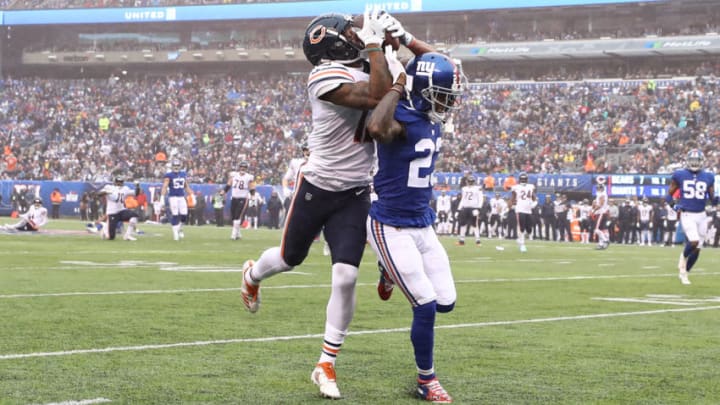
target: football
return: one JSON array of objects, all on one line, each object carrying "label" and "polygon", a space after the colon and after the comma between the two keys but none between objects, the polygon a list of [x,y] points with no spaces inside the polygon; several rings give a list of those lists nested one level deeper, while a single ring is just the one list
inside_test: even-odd
[{"label": "football", "polygon": [[[391,45],[393,50],[398,50],[400,47],[400,42],[398,38],[394,38],[389,32],[386,32],[384,41],[382,45],[383,50],[387,45]],[[353,26],[359,29],[363,27],[364,16],[361,14],[353,17]]]}]

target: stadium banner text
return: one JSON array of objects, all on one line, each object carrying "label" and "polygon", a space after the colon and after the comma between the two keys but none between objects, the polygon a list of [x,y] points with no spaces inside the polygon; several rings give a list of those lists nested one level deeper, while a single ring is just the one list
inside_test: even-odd
[{"label": "stadium banner text", "polygon": [[[495,0],[457,0],[450,2],[443,0],[403,0],[381,1],[328,0],[326,1],[304,1],[255,4],[160,7],[115,8],[86,8],[47,10],[7,10],[0,14],[3,25],[93,24],[102,23],[131,23],[235,20],[291,18],[308,18],[332,11],[340,11],[351,14],[361,14],[367,9],[378,7],[397,14],[427,12],[456,12],[476,10],[539,7],[570,6],[585,6],[595,4],[622,3],[640,3],[632,0],[521,0],[510,2]],[[660,0],[644,0],[646,3]]]}]

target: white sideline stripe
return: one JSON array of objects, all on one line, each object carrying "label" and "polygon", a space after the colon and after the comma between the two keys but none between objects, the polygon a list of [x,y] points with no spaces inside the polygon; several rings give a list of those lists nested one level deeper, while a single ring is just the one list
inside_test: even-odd
[{"label": "white sideline stripe", "polygon": [[[104,353],[124,351],[134,351],[153,350],[184,347],[204,346],[225,344],[288,341],[323,337],[323,334],[310,334],[306,335],[268,337],[260,338],[245,338],[205,341],[185,342],[165,344],[129,346],[49,352],[41,352],[0,355],[0,360],[6,360],[41,357],[65,356],[83,354]],[[620,317],[698,311],[715,310],[720,309],[720,306],[711,306],[707,307],[681,308],[630,312],[608,313],[544,318],[504,321],[448,325],[441,325],[434,327],[438,329],[479,328],[493,326],[502,326],[524,324],[579,320]],[[406,332],[410,331],[410,327],[349,332],[348,335],[364,335]]]},{"label": "white sideline stripe", "polygon": [[[234,287],[230,288],[183,289],[159,290],[139,290],[117,291],[81,292],[43,293],[13,294],[8,294],[0,295],[0,299],[36,298],[43,297],[90,296],[117,295],[167,294],[188,293],[221,292],[239,291],[241,287]],[[670,274],[615,275],[574,276],[562,277],[542,277],[520,278],[502,278],[467,280],[455,280],[455,284],[488,283],[515,282],[542,281],[559,281],[582,280],[611,279],[644,278],[677,277],[676,273]],[[263,286],[263,289],[297,289],[320,288],[328,288],[332,286],[328,284],[315,284],[313,285],[297,285]],[[720,275],[720,272],[699,272],[694,276],[716,275]],[[357,283],[357,286],[370,286],[375,287],[377,283]]]},{"label": "white sideline stripe", "polygon": [[46,405],[88,405],[113,402],[111,400],[104,398],[94,398],[96,399],[76,400],[67,401],[44,404]]},{"label": "white sideline stripe", "polygon": [[618,302],[646,303],[659,304],[675,305],[684,306],[692,306],[697,304],[689,302],[671,301],[666,301],[646,299],[628,298],[610,298],[594,297],[593,300],[603,301]]}]

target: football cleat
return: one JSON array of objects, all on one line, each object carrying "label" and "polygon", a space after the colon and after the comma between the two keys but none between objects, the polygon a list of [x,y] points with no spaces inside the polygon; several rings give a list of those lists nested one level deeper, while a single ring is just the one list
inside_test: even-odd
[{"label": "football cleat", "polygon": [[434,403],[452,403],[452,398],[442,386],[436,378],[426,382],[418,380],[418,384],[416,394],[420,399]]},{"label": "football cleat", "polygon": [[336,379],[336,375],[333,364],[329,362],[323,362],[317,364],[311,374],[311,379],[313,383],[319,387],[321,395],[324,397],[332,399],[340,399],[341,395],[337,386]]},{"label": "football cleat", "polygon": [[394,288],[394,284],[389,275],[382,265],[378,262],[378,268],[380,272],[380,278],[377,285],[377,289],[378,295],[382,301],[387,301],[391,296]]},{"label": "football cleat", "polygon": [[680,280],[683,285],[691,285],[691,283],[688,277],[688,273],[686,271],[684,272],[680,271],[682,272],[679,272],[678,276]]},{"label": "football cleat", "polygon": [[254,260],[247,260],[243,265],[241,288],[241,294],[244,305],[249,312],[254,313],[258,311],[260,304],[260,298],[259,285],[255,286],[252,285],[246,281],[246,275],[250,270],[254,264]]},{"label": "football cleat", "polygon": [[134,237],[130,235],[126,235],[122,238],[126,241],[135,241],[138,240]]},{"label": "football cleat", "polygon": [[527,252],[527,249],[525,245],[520,245],[520,252],[525,253]]},{"label": "football cleat", "polygon": [[475,242],[476,246],[482,246],[482,242],[480,240],[476,240]]},{"label": "football cleat", "polygon": [[466,243],[462,240],[458,240],[456,243],[457,246],[464,246],[465,244]]}]

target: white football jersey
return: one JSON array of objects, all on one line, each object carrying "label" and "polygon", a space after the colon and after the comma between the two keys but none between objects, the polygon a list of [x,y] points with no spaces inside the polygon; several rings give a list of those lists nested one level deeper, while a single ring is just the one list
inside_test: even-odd
[{"label": "white football jersey", "polygon": [[48,212],[46,208],[42,206],[38,207],[37,208],[33,203],[29,208],[27,212],[21,215],[25,219],[32,222],[36,228],[43,226],[47,223]]},{"label": "white football jersey", "polygon": [[650,220],[651,215],[652,211],[652,206],[648,204],[640,204],[638,207],[639,217],[640,221],[645,222],[649,222]]},{"label": "white football jersey", "polygon": [[666,205],[667,213],[667,220],[672,221],[677,221],[678,219],[678,212],[676,211],[668,205],[667,207]]},{"label": "white football jersey", "polygon": [[231,197],[234,198],[247,198],[249,195],[249,188],[254,179],[254,175],[247,173],[233,172],[231,175],[231,188],[232,192]]},{"label": "white football jersey", "polygon": [[127,196],[135,194],[134,190],[125,185],[119,186],[112,184],[106,184],[100,192],[106,193],[106,215],[113,215],[125,209],[124,201]]},{"label": "white football jersey", "polygon": [[304,157],[300,158],[292,158],[288,164],[288,167],[283,177],[283,178],[288,184],[290,186],[294,189],[296,187],[297,177],[300,171],[301,166],[307,161],[307,158]]},{"label": "white football jersey", "polygon": [[248,198],[248,207],[259,207],[264,203],[264,199],[263,198],[260,194],[256,192],[254,195],[250,195]]},{"label": "white football jersey", "polygon": [[589,218],[592,210],[592,206],[585,204],[581,204],[578,208],[578,212],[579,218],[580,220],[584,220]]},{"label": "white football jersey", "polygon": [[308,79],[308,93],[312,111],[313,128],[308,137],[308,146],[311,151],[307,164],[302,166],[301,171],[306,179],[315,186],[331,191],[341,191],[370,184],[375,152],[375,143],[366,141],[363,136],[365,128],[365,118],[369,112],[334,104],[320,99],[321,96],[345,83],[352,83],[369,80],[369,75],[361,70],[350,68],[334,62],[329,62],[316,66],[311,72]]},{"label": "white football jersey", "polygon": [[515,194],[516,202],[515,212],[520,213],[531,214],[534,204],[533,198],[535,193],[535,186],[532,184],[522,183],[518,183],[512,187],[512,190]]},{"label": "white football jersey", "polygon": [[506,205],[505,201],[501,198],[494,198],[490,200],[490,205],[491,215],[501,215]]},{"label": "white football jersey", "polygon": [[480,186],[478,185],[470,185],[462,187],[461,192],[462,198],[457,209],[468,208],[478,209],[482,207],[484,200],[484,196]]},{"label": "white football jersey", "polygon": [[605,191],[598,191],[595,199],[593,204],[595,208],[595,214],[603,214],[607,212],[609,207],[607,195]]},{"label": "white football jersey", "polygon": [[437,211],[440,212],[444,212],[449,213],[451,210],[451,197],[448,195],[439,195],[437,201]]}]

